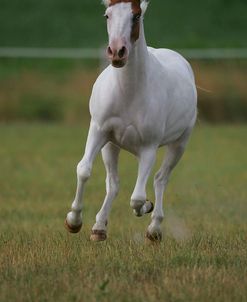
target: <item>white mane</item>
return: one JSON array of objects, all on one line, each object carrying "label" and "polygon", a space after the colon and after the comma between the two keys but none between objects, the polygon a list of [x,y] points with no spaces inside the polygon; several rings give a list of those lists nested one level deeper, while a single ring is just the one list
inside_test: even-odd
[{"label": "white mane", "polygon": [[142,14],[144,15],[147,9],[149,2],[148,0],[143,0],[141,3]]},{"label": "white mane", "polygon": [[102,0],[102,2],[107,8],[109,6],[110,2],[110,0]]}]

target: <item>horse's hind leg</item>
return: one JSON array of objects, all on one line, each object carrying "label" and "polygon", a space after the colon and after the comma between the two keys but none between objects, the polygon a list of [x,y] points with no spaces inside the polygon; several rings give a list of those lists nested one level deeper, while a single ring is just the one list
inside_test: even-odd
[{"label": "horse's hind leg", "polygon": [[162,237],[161,224],[163,220],[164,216],[163,209],[163,196],[167,186],[168,182],[170,176],[172,171],[182,157],[192,129],[188,129],[179,140],[174,143],[167,146],[167,153],[165,158],[160,169],[156,174],[154,179],[155,201],[155,206],[151,217],[152,219],[147,231],[146,236],[149,240],[154,241],[161,241]]},{"label": "horse's hind leg", "polygon": [[92,229],[92,233],[90,239],[93,241],[102,241],[106,239],[107,222],[111,207],[112,203],[114,199],[117,195],[119,190],[119,183],[118,172],[117,170],[119,153],[120,149],[116,146],[109,142],[102,150],[102,156],[106,170],[107,175],[106,178],[106,194],[103,205],[100,210],[96,216],[96,222]]}]

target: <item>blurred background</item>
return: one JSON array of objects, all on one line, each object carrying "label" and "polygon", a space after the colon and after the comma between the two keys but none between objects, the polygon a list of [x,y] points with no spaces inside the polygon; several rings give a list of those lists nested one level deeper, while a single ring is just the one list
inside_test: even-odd
[{"label": "blurred background", "polygon": [[[51,1],[47,0],[40,1],[30,0],[0,0],[0,122],[35,121],[74,124],[89,123],[88,103],[92,86],[100,70],[105,63],[104,50],[107,40],[105,21],[103,17],[104,6],[100,4],[100,0],[55,0]],[[246,83],[247,69],[247,20],[246,16],[247,4],[246,0],[206,0],[199,3],[195,0],[162,1],[152,0],[145,19],[145,29],[147,42],[154,47],[170,48],[180,51],[190,62],[195,72],[197,85],[205,90],[199,90],[199,120],[212,123],[243,123],[247,121],[247,87]]]},{"label": "blurred background", "polygon": [[[150,46],[178,50],[188,59],[194,69],[199,95],[199,111],[198,122],[183,158],[175,170],[165,195],[165,218],[163,226],[164,240],[159,249],[147,248],[144,242],[144,233],[150,221],[149,214],[139,220],[134,218],[129,202],[136,180],[137,160],[127,152],[121,152],[119,168],[121,190],[112,210],[109,226],[109,239],[106,245],[91,245],[89,241],[90,230],[105,195],[105,171],[100,156],[96,159],[90,180],[86,185],[82,232],[76,238],[67,234],[63,225],[75,192],[76,178],[76,165],[82,156],[90,119],[88,105],[93,83],[106,62],[104,52],[107,42],[104,7],[99,0],[0,0],[0,301],[66,301],[177,301],[206,302],[247,301],[247,219],[247,155],[247,0],[151,0],[145,19],[146,40]],[[147,186],[147,195],[150,200],[155,201],[151,176]],[[152,176],[158,170],[164,155],[160,149]]]}]

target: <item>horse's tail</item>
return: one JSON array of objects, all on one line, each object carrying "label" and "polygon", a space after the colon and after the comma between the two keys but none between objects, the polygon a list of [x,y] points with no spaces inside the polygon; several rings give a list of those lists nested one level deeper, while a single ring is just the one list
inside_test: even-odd
[{"label": "horse's tail", "polygon": [[197,89],[198,89],[204,92],[208,93],[212,93],[213,92],[205,88],[203,88],[198,85],[196,85]]}]

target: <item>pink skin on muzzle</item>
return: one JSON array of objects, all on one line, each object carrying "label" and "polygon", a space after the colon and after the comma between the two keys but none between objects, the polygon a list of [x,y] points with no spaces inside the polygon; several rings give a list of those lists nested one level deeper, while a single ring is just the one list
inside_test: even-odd
[{"label": "pink skin on muzzle", "polygon": [[125,41],[122,39],[117,39],[110,42],[108,47],[107,50],[107,55],[113,66],[117,68],[121,68],[121,67],[125,66],[126,63],[128,58],[128,49],[127,49]]}]

